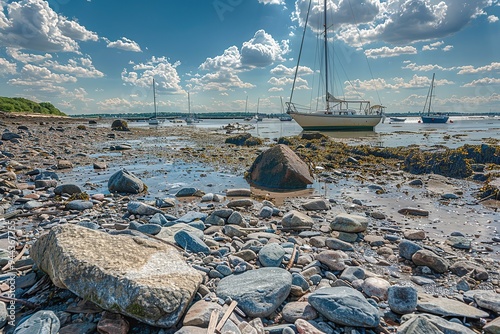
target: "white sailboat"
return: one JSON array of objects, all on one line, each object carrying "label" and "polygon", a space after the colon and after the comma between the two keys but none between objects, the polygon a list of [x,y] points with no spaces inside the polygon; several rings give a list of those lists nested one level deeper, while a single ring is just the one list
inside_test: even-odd
[{"label": "white sailboat", "polygon": [[190,98],[190,94],[188,91],[188,115],[185,120],[187,124],[199,123],[199,120],[191,114],[191,107]]},{"label": "white sailboat", "polygon": [[[327,35],[329,24],[327,24],[327,1],[324,1],[324,29],[323,33],[324,43],[324,56],[325,94],[324,96],[325,108],[311,112],[299,111],[300,107],[293,102],[293,93],[297,77],[301,57],[299,53],[290,100],[287,104],[287,113],[305,130],[336,131],[372,131],[377,124],[382,120],[384,107],[381,105],[370,106],[370,101],[364,100],[355,100],[339,99],[330,94],[328,84],[328,37]],[[310,2],[303,33],[305,34],[311,6]]]},{"label": "white sailboat", "polygon": [[[433,77],[432,78],[431,83],[426,100],[426,102],[424,106],[423,113],[427,113],[421,115],[421,119],[423,123],[447,123],[449,116],[444,114],[440,113],[431,112],[431,106],[433,94],[434,86],[435,73],[433,73]],[[427,107],[427,112],[425,110]]]},{"label": "white sailboat", "polygon": [[257,109],[255,117],[255,119],[258,123],[259,122],[263,121],[263,116],[259,114],[260,98],[258,98]]},{"label": "white sailboat", "polygon": [[149,125],[155,126],[159,125],[159,121],[157,117],[157,108],[156,104],[155,87],[155,81],[153,77],[153,88],[154,106],[154,115],[153,117],[149,119],[148,124],[149,122]]}]

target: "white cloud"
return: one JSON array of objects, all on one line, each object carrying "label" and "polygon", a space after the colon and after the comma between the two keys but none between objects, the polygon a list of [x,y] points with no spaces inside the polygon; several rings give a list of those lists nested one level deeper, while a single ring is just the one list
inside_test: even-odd
[{"label": "white cloud", "polygon": [[[348,82],[345,82],[346,90],[350,92],[355,91],[361,92],[366,91],[380,91],[384,89],[394,90],[403,89],[428,88],[431,82],[431,78],[426,76],[419,76],[415,74],[410,80],[406,81],[403,78],[397,77],[391,79],[393,83],[388,82],[382,78],[377,78],[369,80],[352,80]],[[435,85],[437,86],[450,85],[454,83],[445,79],[435,80]]]},{"label": "white cloud", "polygon": [[482,8],[488,5],[488,0],[460,1],[441,1],[437,3],[431,3],[430,1],[410,0],[406,0],[391,12],[387,20],[373,31],[373,36],[384,41],[399,44],[445,37],[463,29],[469,22],[482,13]]},{"label": "white cloud", "polygon": [[170,63],[166,57],[160,57],[158,58],[153,56],[149,61],[143,64],[135,65],[131,71],[124,68],[121,74],[122,79],[125,83],[139,87],[146,88],[152,88],[153,77],[155,79],[157,92],[169,94],[185,94],[185,92],[180,85],[180,78],[177,72],[177,68],[180,64],[180,62]]},{"label": "white cloud", "polygon": [[52,72],[48,69],[46,67],[42,67],[30,64],[23,65],[21,72],[21,77],[25,80],[31,82],[51,82],[59,84],[66,83],[73,83],[77,81],[75,77],[65,74],[57,74]]},{"label": "white cloud", "polygon": [[59,15],[49,7],[48,1],[38,0],[21,0],[16,2],[12,2],[7,5],[7,16],[3,12],[0,16],[0,43],[6,46],[24,49],[35,50],[45,52],[78,52],[79,46],[77,41],[97,41],[98,37],[96,33],[90,31],[76,22]]},{"label": "white cloud", "polygon": [[284,40],[279,43],[269,34],[262,30],[258,30],[250,40],[243,43],[241,50],[236,46],[232,46],[226,49],[223,54],[212,58],[208,58],[199,66],[199,70],[210,72],[202,75],[198,74],[188,80],[190,88],[194,90],[215,91],[224,92],[235,89],[246,89],[253,88],[256,86],[244,81],[239,77],[239,73],[251,71],[256,68],[263,68],[278,62],[286,60],[282,57],[289,52],[288,40]]},{"label": "white cloud", "polygon": [[[275,68],[271,69],[270,73],[274,75],[281,76],[293,76],[295,75],[296,67],[289,68],[283,65],[284,64],[280,64],[275,67]],[[314,72],[309,67],[303,66],[299,66],[298,75],[304,75],[311,74]]]},{"label": "white cloud", "polygon": [[493,15],[489,15],[488,18],[487,17],[489,23],[494,23],[500,20],[499,19],[497,16]]},{"label": "white cloud", "polygon": [[241,67],[241,56],[239,51],[236,46],[232,46],[226,49],[222,55],[217,56],[213,58],[207,58],[204,63],[202,63],[199,67],[200,70],[211,71],[217,71],[221,69],[231,69],[236,70]]},{"label": "white cloud", "polygon": [[462,87],[472,87],[490,85],[500,85],[500,78],[493,78],[485,77],[480,79],[474,80],[471,82],[463,85]]},{"label": "white cloud", "polygon": [[413,71],[437,71],[435,70],[444,71],[449,71],[456,70],[456,67],[454,67],[446,68],[439,65],[435,64],[417,65],[416,63],[407,63],[407,65],[401,68],[405,69],[409,69]]},{"label": "white cloud", "polygon": [[64,35],[73,39],[83,41],[98,41],[98,36],[95,32],[89,31],[84,27],[75,21],[71,21],[64,17],[59,16],[59,21],[58,25],[63,35]]},{"label": "white cloud", "polygon": [[25,92],[33,91],[38,98],[49,95],[58,97],[67,96],[67,92],[66,85],[75,83],[77,81],[76,77],[65,74],[59,74],[51,72],[49,69],[31,64],[25,64],[22,69],[19,76],[8,81],[8,84],[22,87]]},{"label": "white cloud", "polygon": [[53,69],[58,72],[61,72],[73,75],[77,77],[88,78],[96,78],[105,76],[103,73],[95,68],[90,58],[85,58],[81,58],[73,59],[69,59],[67,64],[61,64],[56,61],[48,60],[43,63],[42,66]]},{"label": "white cloud", "polygon": [[120,38],[122,39],[113,42],[109,42],[107,45],[108,48],[115,48],[127,51],[136,52],[142,52],[142,51],[139,45],[134,41],[124,37]]},{"label": "white cloud", "polygon": [[256,87],[253,84],[244,82],[232,71],[228,69],[222,69],[215,72],[208,73],[200,77],[195,77],[187,81],[193,86],[193,90],[214,91],[224,92],[230,90],[237,88],[245,89],[246,88],[252,88]]},{"label": "white cloud", "polygon": [[25,63],[37,63],[43,61],[47,59],[51,59],[53,55],[46,53],[43,55],[29,54],[21,52],[20,50],[15,48],[9,47],[7,47],[6,50],[7,54],[14,59],[20,62]]},{"label": "white cloud", "polygon": [[439,46],[440,46],[445,43],[443,41],[439,41],[439,42],[432,43],[427,45],[425,45],[422,47],[422,51],[428,51],[437,50]]},{"label": "white cloud", "polygon": [[441,49],[445,52],[451,51],[453,49],[453,45],[447,45]]},{"label": "white cloud", "polygon": [[[451,35],[463,29],[472,21],[480,15],[485,15],[484,8],[492,5],[490,0],[455,1],[449,0],[434,1],[424,0],[392,0],[388,1],[374,0],[366,0],[354,1],[340,0],[336,1],[328,0],[328,16],[331,20],[333,25],[331,31],[335,31],[336,38],[350,45],[358,47],[362,45],[383,41],[395,45],[407,45],[419,41],[428,41],[443,38]],[[323,6],[318,2],[313,2],[308,25],[316,32],[323,30]],[[300,26],[304,25],[309,0],[296,0],[295,5],[295,10],[292,18],[298,22]]]},{"label": "white cloud", "polygon": [[463,66],[459,67],[460,71],[456,74],[474,74],[487,72],[500,71],[500,62],[492,62],[491,64],[483,66],[476,68],[475,67],[471,65]]},{"label": "white cloud", "polygon": [[394,57],[399,56],[405,54],[415,54],[417,53],[417,49],[415,47],[411,46],[407,46],[401,47],[397,46],[393,48],[390,48],[386,46],[383,47],[375,49],[371,49],[365,50],[365,55],[369,58],[381,58]]},{"label": "white cloud", "polygon": [[11,75],[16,74],[16,64],[14,63],[9,62],[7,59],[1,58],[0,59],[0,76]]},{"label": "white cloud", "polygon": [[280,45],[271,35],[262,30],[258,30],[254,35],[254,37],[248,41],[243,43],[241,50],[241,62],[242,66],[255,67],[265,67],[274,63],[284,61],[283,55],[289,52],[288,41],[284,40]]},{"label": "white cloud", "polygon": [[284,5],[286,4],[284,0],[258,0],[259,3],[275,5]]},{"label": "white cloud", "polygon": [[[380,5],[378,0],[363,0],[355,1],[341,0],[339,1],[327,0],[327,17],[330,21],[329,24],[333,24],[333,30],[342,26],[349,25],[356,25],[373,21],[380,11]],[[324,22],[324,7],[322,1],[314,1],[311,6],[308,23],[309,28],[316,32],[322,31]],[[309,4],[309,0],[297,0],[295,3],[295,10],[292,16],[294,20],[297,20],[300,26],[304,26]]]},{"label": "white cloud", "polygon": [[97,104],[100,110],[107,111],[127,111],[133,107],[133,106],[132,102],[126,99],[120,98],[111,98],[103,101],[97,102]]}]

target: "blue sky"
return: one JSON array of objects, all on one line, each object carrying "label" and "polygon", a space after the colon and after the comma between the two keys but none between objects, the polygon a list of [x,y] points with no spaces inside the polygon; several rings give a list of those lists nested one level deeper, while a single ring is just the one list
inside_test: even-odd
[{"label": "blue sky", "polygon": [[[19,97],[51,102],[67,114],[121,113],[148,112],[153,110],[152,77],[156,81],[158,111],[188,111],[187,92],[191,97],[191,109],[195,112],[244,110],[247,96],[249,111],[256,111],[258,100],[261,113],[281,112],[281,99],[288,100],[309,0],[184,0],[180,1],[44,0],[0,1],[0,96]],[[436,73],[436,95],[433,101],[436,111],[479,112],[500,111],[500,4],[498,0],[426,0],[328,0],[329,36],[333,39],[334,95],[367,99],[385,105],[388,113],[422,110],[432,74]],[[323,6],[315,0],[312,5],[294,101],[308,105],[317,97],[319,82],[316,38],[320,29]]]}]

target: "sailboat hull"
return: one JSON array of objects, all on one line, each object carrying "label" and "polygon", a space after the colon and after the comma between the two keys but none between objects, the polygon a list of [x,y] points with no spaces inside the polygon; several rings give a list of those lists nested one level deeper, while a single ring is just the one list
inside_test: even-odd
[{"label": "sailboat hull", "polygon": [[448,116],[438,115],[429,115],[427,116],[421,116],[421,119],[423,123],[447,123],[447,122],[449,118]]},{"label": "sailboat hull", "polygon": [[372,131],[377,124],[379,124],[382,119],[382,115],[341,115],[305,113],[297,113],[291,112],[290,115],[304,130],[327,131]]}]

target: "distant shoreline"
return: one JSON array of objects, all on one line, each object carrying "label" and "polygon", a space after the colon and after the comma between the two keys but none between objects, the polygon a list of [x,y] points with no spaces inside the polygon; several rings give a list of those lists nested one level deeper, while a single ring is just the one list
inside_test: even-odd
[{"label": "distant shoreline", "polygon": [[[147,113],[122,113],[118,114],[91,114],[69,115],[72,118],[99,118],[110,119],[123,118],[129,120],[143,120],[151,118],[151,114]],[[216,112],[214,113],[196,113],[196,118],[201,119],[243,119],[249,115],[253,115],[256,113],[232,112]],[[484,116],[491,117],[500,116],[500,112],[489,112],[479,113],[477,112],[473,113],[443,112],[452,117],[457,117]],[[179,113],[159,113],[158,118],[161,119],[167,119],[184,118],[190,116],[186,113]],[[417,112],[415,113],[387,113],[385,117],[418,117],[422,114]],[[278,113],[268,114],[260,113],[265,118],[278,118],[284,114],[282,113]]]}]

